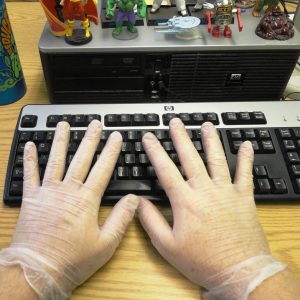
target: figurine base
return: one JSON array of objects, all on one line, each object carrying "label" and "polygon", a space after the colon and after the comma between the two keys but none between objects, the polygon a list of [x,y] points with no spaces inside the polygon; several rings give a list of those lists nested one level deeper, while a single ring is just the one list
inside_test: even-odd
[{"label": "figurine base", "polygon": [[185,30],[176,34],[176,38],[182,40],[192,40],[199,39],[203,38],[199,30],[199,28],[190,28],[192,29]]},{"label": "figurine base", "polygon": [[122,40],[127,41],[125,40],[130,40],[134,39],[138,37],[138,32],[133,33],[128,30],[126,29],[128,28],[123,28],[122,32],[118,35],[112,35],[113,37],[114,38],[118,40]]},{"label": "figurine base", "polygon": [[65,36],[65,40],[68,44],[73,45],[83,45],[88,43],[92,40],[92,36],[91,32],[89,37],[86,37],[85,32],[85,30],[81,28],[77,28],[73,30],[72,36],[68,37],[69,36]]}]

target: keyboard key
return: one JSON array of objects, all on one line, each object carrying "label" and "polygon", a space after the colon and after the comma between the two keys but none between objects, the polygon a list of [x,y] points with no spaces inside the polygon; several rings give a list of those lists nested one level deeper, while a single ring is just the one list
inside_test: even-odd
[{"label": "keyboard key", "polygon": [[59,122],[61,118],[60,119],[60,115],[50,115],[49,117],[48,115],[46,126],[49,127],[56,127],[57,123]]},{"label": "keyboard key", "polygon": [[163,124],[167,126],[169,125],[170,120],[177,117],[178,116],[174,113],[166,113],[168,114],[163,114]]},{"label": "keyboard key", "polygon": [[21,142],[25,142],[30,141],[32,136],[32,132],[28,132],[30,131],[26,132],[21,132],[19,137],[19,141]]},{"label": "keyboard key", "polygon": [[145,118],[143,114],[134,114],[133,117],[133,123],[131,123],[135,126],[143,126],[145,123]]},{"label": "keyboard key", "polygon": [[138,131],[130,130],[127,132],[127,136],[126,140],[130,142],[134,142],[138,140]]},{"label": "keyboard key", "polygon": [[253,114],[253,122],[254,120],[253,124],[267,124],[267,121],[265,116],[263,112],[258,111],[254,111]]},{"label": "keyboard key", "polygon": [[17,155],[15,161],[15,166],[23,166],[23,155]]},{"label": "keyboard key", "polygon": [[124,142],[122,143],[121,152],[124,153],[129,153],[131,152],[133,147],[132,148],[132,143],[128,142]]},{"label": "keyboard key", "polygon": [[297,152],[288,152],[287,154],[288,160],[290,163],[295,164],[300,162],[300,160],[299,156]]},{"label": "keyboard key", "polygon": [[40,142],[44,141],[45,137],[45,132],[39,131],[38,132],[34,132],[32,139],[34,142]]},{"label": "keyboard key", "polygon": [[10,185],[10,189],[9,192],[11,196],[22,196],[23,186],[23,181],[12,181]]},{"label": "keyboard key", "polygon": [[101,116],[97,114],[89,114],[86,116],[86,120],[88,124],[93,120],[97,120],[101,121]]},{"label": "keyboard key", "polygon": [[13,179],[22,179],[24,175],[23,170],[23,168],[21,167],[17,167],[15,168],[14,168],[12,176]]},{"label": "keyboard key", "polygon": [[148,126],[158,126],[160,124],[159,119],[159,115],[152,113],[148,114],[146,114],[145,125]]},{"label": "keyboard key", "polygon": [[240,129],[231,129],[230,131],[229,129],[230,136],[232,139],[236,139],[238,140],[242,138],[242,134]]},{"label": "keyboard key", "polygon": [[179,116],[178,116],[185,125],[190,125],[191,123],[191,119],[189,114],[187,113],[180,113]]},{"label": "keyboard key", "polygon": [[151,181],[149,180],[111,180],[106,190],[106,193],[119,195],[119,194],[123,195],[126,194],[131,193],[139,195],[150,193],[152,189],[151,188]]},{"label": "keyboard key", "polygon": [[224,124],[230,125],[239,123],[238,122],[238,116],[236,112],[227,112],[222,114],[222,117]]},{"label": "keyboard key", "polygon": [[264,140],[262,141],[261,142],[261,146],[262,150],[265,154],[267,152],[269,153],[273,153],[275,150],[274,146],[271,140]]},{"label": "keyboard key", "polygon": [[269,131],[266,129],[259,129],[257,130],[258,136],[260,139],[269,139],[270,137]]},{"label": "keyboard key", "polygon": [[300,165],[293,165],[291,166],[293,175],[297,177],[300,177]]},{"label": "keyboard key", "polygon": [[124,159],[125,166],[126,165],[131,165],[135,164],[136,160],[135,159],[135,155],[133,154],[125,154]]},{"label": "keyboard key", "polygon": [[239,112],[238,115],[240,117],[238,117],[240,121],[240,124],[246,124],[250,123],[251,119],[250,113],[248,112]]},{"label": "keyboard key", "polygon": [[45,138],[46,142],[52,142],[54,138],[55,132],[56,131],[48,131],[46,134],[46,140]]},{"label": "keyboard key", "polygon": [[202,114],[203,113],[192,113],[191,116],[191,124],[194,125],[202,125],[204,122],[204,118]]},{"label": "keyboard key", "polygon": [[109,115],[105,115],[105,119],[104,122],[105,126],[110,127],[115,127],[119,125],[119,116],[116,114],[107,114]]},{"label": "keyboard key", "polygon": [[72,119],[72,126],[75,127],[86,127],[88,126],[88,122],[85,115],[81,114],[77,114],[79,115],[74,115]]},{"label": "keyboard key", "polygon": [[131,124],[131,118],[130,114],[121,114],[120,117],[120,121],[119,125],[122,126],[130,126]]},{"label": "keyboard key", "polygon": [[291,133],[289,129],[281,129],[280,128],[279,133],[282,138],[289,138],[291,137]]},{"label": "keyboard key", "polygon": [[129,168],[127,167],[123,167],[121,166],[117,168],[117,175],[118,179],[125,179],[129,178]]},{"label": "keyboard key", "polygon": [[266,178],[264,179],[257,179],[257,183],[258,193],[266,194],[271,193],[271,188],[269,180]]},{"label": "keyboard key", "polygon": [[50,151],[51,146],[50,145],[49,143],[40,143],[38,146],[38,150],[37,148],[38,153],[49,153]]},{"label": "keyboard key", "polygon": [[80,143],[83,138],[85,134],[85,131],[81,131],[78,130],[74,131],[73,131],[71,135],[71,139],[73,142]]},{"label": "keyboard key", "polygon": [[250,139],[255,139],[256,137],[256,135],[254,129],[245,129],[244,131],[245,137],[247,140]]},{"label": "keyboard key", "polygon": [[71,125],[72,124],[72,120],[73,116],[69,114],[64,114],[63,116],[62,114],[61,121],[63,121],[69,123]]},{"label": "keyboard key", "polygon": [[218,117],[216,113],[206,113],[205,116],[205,120],[210,122],[214,124],[214,125],[218,125],[219,123]]},{"label": "keyboard key", "polygon": [[21,127],[26,128],[33,128],[35,127],[37,123],[37,119],[38,119],[36,115],[26,115],[22,117],[21,123]]},{"label": "keyboard key", "polygon": [[193,144],[197,151],[200,152],[204,149],[202,147],[201,141],[193,141]]},{"label": "keyboard key", "polygon": [[255,165],[253,168],[254,172],[254,176],[257,177],[266,177],[267,175],[267,171],[265,166],[261,165]]},{"label": "keyboard key", "polygon": [[285,182],[282,178],[275,178],[273,179],[272,180],[272,184],[274,188],[273,192],[276,194],[282,194],[287,193],[287,188]]},{"label": "keyboard key", "polygon": [[141,153],[143,154],[139,154],[138,156],[138,160],[141,165],[145,165],[150,163],[149,159],[147,155],[148,154]]},{"label": "keyboard key", "polygon": [[135,179],[139,179],[143,178],[144,174],[144,171],[142,167],[138,166],[133,166],[132,169],[132,178]]}]

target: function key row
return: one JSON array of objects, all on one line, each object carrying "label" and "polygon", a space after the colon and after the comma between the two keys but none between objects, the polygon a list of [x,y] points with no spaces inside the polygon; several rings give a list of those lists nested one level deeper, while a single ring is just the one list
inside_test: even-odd
[{"label": "function key row", "polygon": [[[139,113],[134,114],[105,114],[104,121],[105,126],[110,127],[135,126],[160,126],[160,119],[158,114],[152,113],[145,114]],[[192,113],[167,113],[162,115],[163,125],[168,126],[171,119],[176,117],[180,118],[185,125],[202,125],[204,122],[209,121],[215,125],[219,125],[219,121],[218,114],[213,112],[202,113],[200,112],[196,112]],[[228,125],[251,124],[266,124],[267,122],[264,113],[258,111],[254,112],[226,112],[222,113],[222,117],[224,124]],[[90,122],[95,119],[101,121],[101,116],[97,114],[77,114],[75,115],[67,114],[61,115],[49,115],[47,118],[46,126],[50,128],[56,127],[57,123],[61,121],[66,121],[73,127],[87,127]],[[21,124],[21,128],[33,128],[36,126],[38,117],[35,115],[26,115],[22,117]]]},{"label": "function key row", "polygon": [[228,112],[222,113],[222,117],[224,124],[229,125],[235,125],[254,124],[266,124],[267,122],[266,118],[263,112],[257,111],[253,112]]},{"label": "function key row", "polygon": [[147,114],[109,114],[105,115],[104,122],[105,126],[109,127],[130,126],[156,126],[160,125],[159,118],[159,114],[149,113]]},{"label": "function key row", "polygon": [[86,115],[82,114],[73,115],[69,114],[64,114],[66,115],[50,115],[47,117],[47,121],[46,126],[51,128],[56,127],[57,123],[61,121],[69,122],[70,126],[77,127],[87,127],[90,122],[95,119],[101,121],[101,119],[100,115],[96,114],[90,114]]},{"label": "function key row", "polygon": [[187,113],[181,113],[177,114],[175,113],[171,113],[163,114],[162,119],[163,117],[163,124],[167,126],[168,125],[169,125],[170,120],[174,118],[180,118],[182,122],[186,125],[202,125],[204,122],[209,121],[213,123],[215,125],[219,125],[219,121],[218,116],[216,113],[211,112],[205,113],[196,112],[191,114]]}]

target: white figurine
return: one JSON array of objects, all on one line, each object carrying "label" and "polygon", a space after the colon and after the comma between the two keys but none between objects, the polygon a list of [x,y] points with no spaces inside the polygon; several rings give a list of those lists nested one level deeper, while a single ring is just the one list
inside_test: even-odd
[{"label": "white figurine", "polygon": [[204,2],[206,1],[204,0],[197,0],[195,5],[193,9],[195,10],[193,11],[198,11],[202,10]]},{"label": "white figurine", "polygon": [[[187,10],[186,8],[186,4],[185,0],[176,0],[176,4],[177,10],[181,15],[182,16],[188,16]],[[156,13],[159,9],[161,5],[163,0],[154,0],[152,5],[151,12],[152,13]]]}]

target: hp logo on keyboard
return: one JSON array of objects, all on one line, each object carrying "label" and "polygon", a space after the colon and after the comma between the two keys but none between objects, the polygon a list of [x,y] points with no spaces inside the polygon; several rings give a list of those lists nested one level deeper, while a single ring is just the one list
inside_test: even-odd
[{"label": "hp logo on keyboard", "polygon": [[174,111],[174,106],[164,106],[164,110],[167,111]]}]

